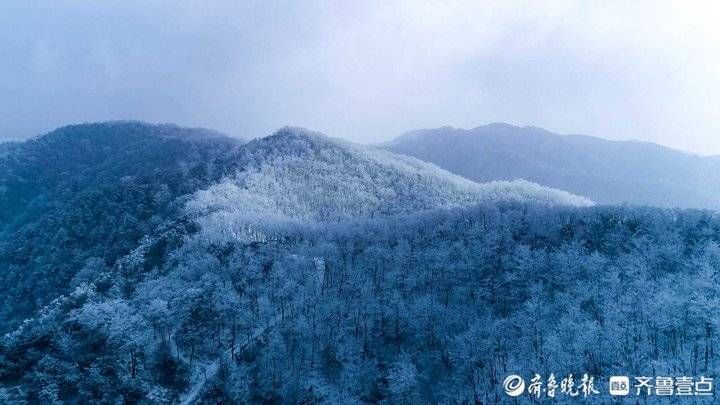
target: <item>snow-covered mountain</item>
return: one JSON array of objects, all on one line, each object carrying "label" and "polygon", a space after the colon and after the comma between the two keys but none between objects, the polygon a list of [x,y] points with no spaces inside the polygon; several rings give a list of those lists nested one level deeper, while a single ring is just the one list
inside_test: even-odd
[{"label": "snow-covered mountain", "polygon": [[[83,279],[78,274],[115,265],[117,259],[136,248],[145,236],[154,235],[169,224],[185,221],[202,224],[206,235],[230,232],[257,240],[278,224],[341,220],[411,213],[424,210],[465,206],[484,201],[518,201],[557,205],[590,205],[590,200],[525,182],[499,182],[480,185],[422,161],[381,150],[357,146],[302,129],[285,128],[272,135],[246,144],[209,130],[183,128],[171,125],[149,125],[134,121],[67,126],[30,141],[7,144],[0,152],[0,276],[0,331],[5,322],[18,321]],[[17,303],[17,298],[31,290],[33,298]]]},{"label": "snow-covered mountain", "polygon": [[[602,380],[617,369],[648,373],[637,364],[650,364],[665,375],[684,368],[697,352],[706,353],[698,372],[718,369],[720,359],[711,348],[719,330],[707,317],[717,311],[720,218],[710,211],[606,206],[594,206],[585,198],[523,181],[478,184],[419,160],[293,128],[245,144],[205,131],[131,123],[70,126],[28,143],[11,144],[0,156],[0,203],[5,204],[0,229],[0,403],[494,403],[505,396],[496,371],[511,368],[520,375],[533,375],[542,359],[560,375],[586,369]],[[673,323],[655,315],[669,307],[683,310]],[[630,331],[621,326],[630,318],[646,320]]]},{"label": "snow-covered mountain", "polygon": [[650,143],[631,141],[610,141],[583,135],[559,135],[534,127],[521,127],[497,123],[468,130],[446,127],[413,131],[399,137],[383,147],[390,151],[416,157],[477,182],[522,179],[585,196],[599,203],[608,204],[624,203],[687,208],[720,208],[720,157],[703,157],[678,151]]},{"label": "snow-covered mountain", "polygon": [[333,221],[355,218],[403,214],[432,209],[458,207],[488,201],[508,201],[531,202],[552,205],[589,206],[593,201],[563,191],[540,186],[526,181],[476,183],[414,158],[395,154],[382,150],[353,144],[299,128],[283,128],[271,136],[250,142],[241,149],[234,162],[238,171],[205,190],[199,191],[189,205],[191,210],[205,212],[222,212],[225,222],[229,216],[242,216],[255,221],[261,217],[289,218],[294,220]]}]

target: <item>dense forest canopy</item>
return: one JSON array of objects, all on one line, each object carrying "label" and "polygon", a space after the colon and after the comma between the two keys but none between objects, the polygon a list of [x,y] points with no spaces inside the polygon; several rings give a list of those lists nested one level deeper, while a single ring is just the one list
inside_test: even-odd
[{"label": "dense forest canopy", "polygon": [[[103,403],[502,403],[507,401],[501,380],[507,375],[592,374],[599,389],[609,375],[712,375],[720,365],[718,354],[720,251],[720,217],[715,212],[624,206],[594,206],[588,199],[527,182],[473,183],[418,160],[345,143],[292,127],[246,144],[218,136],[162,137],[169,128],[122,123],[140,131],[136,152],[116,156],[113,152],[84,167],[65,169],[83,181],[76,187],[35,184],[5,198],[22,214],[5,221],[1,248],[9,254],[0,261],[7,334],[0,341],[0,401]],[[117,124],[99,124],[70,131],[114,132]],[[20,184],[14,167],[2,174],[5,184]],[[22,298],[27,291],[37,291],[31,306]],[[16,157],[23,143],[6,154]]]},{"label": "dense forest canopy", "polygon": [[6,153],[0,156],[0,241],[0,333],[8,332],[9,328],[61,294],[67,293],[75,276],[113,265],[115,261],[135,248],[142,237],[153,232],[171,218],[176,218],[182,204],[178,198],[205,186],[224,175],[222,171],[226,164],[221,160],[242,143],[208,130],[182,128],[170,125],[152,125],[130,122],[118,122],[64,127],[39,138],[16,144]]},{"label": "dense forest canopy", "polygon": [[710,374],[720,365],[717,354],[718,318],[709,315],[720,309],[717,288],[720,265],[720,218],[709,212],[630,208],[551,208],[510,203],[386,218],[282,228],[259,244],[233,238],[205,238],[202,230],[151,270],[145,265],[156,242],[150,242],[123,260],[122,271],[105,271],[44,310],[40,316],[4,340],[1,362],[5,381],[20,381],[28,398],[80,398],[89,401],[147,397],[163,403],[188,396],[199,383],[196,396],[207,401],[352,402],[378,401],[459,402],[495,402],[504,399],[500,381],[505,374],[591,373],[597,377],[618,374]]}]

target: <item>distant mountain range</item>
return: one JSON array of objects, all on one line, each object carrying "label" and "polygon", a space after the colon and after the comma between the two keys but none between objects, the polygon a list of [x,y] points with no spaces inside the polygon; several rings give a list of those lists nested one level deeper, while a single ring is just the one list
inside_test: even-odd
[{"label": "distant mountain range", "polygon": [[631,141],[610,141],[585,135],[558,135],[536,127],[521,127],[500,123],[495,123],[467,130],[449,127],[411,131],[383,147],[390,151],[416,157],[477,182],[522,179],[585,196],[601,204],[614,204],[623,203],[669,207],[719,209],[720,205],[720,156],[706,157],[681,152],[652,143]]}]

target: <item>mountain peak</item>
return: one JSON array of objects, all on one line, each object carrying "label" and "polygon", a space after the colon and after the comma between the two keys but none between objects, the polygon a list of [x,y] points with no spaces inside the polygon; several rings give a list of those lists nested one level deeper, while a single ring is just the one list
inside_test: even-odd
[{"label": "mountain peak", "polygon": [[289,138],[287,137],[304,138],[314,138],[321,137],[325,138],[328,137],[316,131],[312,131],[303,127],[289,126],[284,126],[276,131],[271,135],[267,138],[276,137],[282,137]]},{"label": "mountain peak", "polygon": [[294,127],[286,126],[278,130],[271,135],[262,138],[258,138],[248,143],[245,149],[246,154],[250,154],[256,157],[262,156],[279,155],[285,156],[289,155],[302,156],[314,154],[327,149],[347,149],[350,145],[349,143],[340,139],[332,138],[319,132],[313,131],[300,127]]},{"label": "mountain peak", "polygon": [[104,138],[120,137],[120,138],[153,136],[161,138],[169,138],[189,140],[196,140],[224,138],[228,140],[228,136],[216,131],[204,128],[191,128],[183,127],[173,124],[156,124],[139,121],[124,120],[74,124],[61,127],[38,137],[34,140],[51,141],[59,140],[66,141],[85,139],[97,140]]},{"label": "mountain peak", "polygon": [[238,170],[217,184],[198,193],[188,207],[191,212],[210,215],[224,233],[226,228],[241,229],[258,222],[258,218],[272,218],[284,221],[340,221],[366,217],[398,215],[441,208],[461,207],[483,202],[506,201],[530,202],[548,205],[565,205],[582,206],[593,205],[590,200],[527,182],[497,182],[490,184],[478,184],[417,159],[343,141],[301,128],[284,127],[270,136],[254,140],[243,147],[235,162]]},{"label": "mountain peak", "polygon": [[514,130],[521,129],[522,127],[503,122],[493,122],[491,123],[479,126],[473,129],[500,130]]},{"label": "mountain peak", "polygon": [[445,138],[453,136],[472,136],[495,135],[533,135],[538,134],[547,135],[545,134],[554,135],[548,131],[538,127],[530,126],[519,126],[502,122],[494,122],[487,124],[478,126],[474,128],[468,129],[449,126],[444,126],[436,128],[429,128],[413,130],[405,133],[399,136],[382,146],[390,146],[407,142],[416,141],[431,137],[436,137]]},{"label": "mountain peak", "polygon": [[322,133],[301,127],[286,126],[279,129],[271,135],[257,140],[263,143],[284,144],[289,144],[300,143],[319,146],[327,146],[338,143],[338,141],[342,142],[341,140],[332,138]]}]

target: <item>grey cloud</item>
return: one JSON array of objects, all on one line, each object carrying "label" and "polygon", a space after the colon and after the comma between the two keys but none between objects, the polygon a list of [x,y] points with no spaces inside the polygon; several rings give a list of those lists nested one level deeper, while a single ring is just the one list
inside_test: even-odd
[{"label": "grey cloud", "polygon": [[565,133],[586,133],[613,139],[638,138],[704,154],[720,153],[718,136],[720,75],[713,67],[720,61],[720,34],[711,21],[716,9],[697,10],[649,2],[601,5],[561,2],[420,2],[416,1],[341,3],[330,2],[134,1],[85,2],[70,0],[35,2],[10,0],[0,7],[0,137],[22,137],[41,133],[69,123],[127,118],[208,127],[247,137],[262,136],[284,125],[299,125],[362,142],[377,142],[413,128],[451,125],[470,128],[493,120],[534,125]]}]

